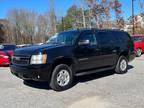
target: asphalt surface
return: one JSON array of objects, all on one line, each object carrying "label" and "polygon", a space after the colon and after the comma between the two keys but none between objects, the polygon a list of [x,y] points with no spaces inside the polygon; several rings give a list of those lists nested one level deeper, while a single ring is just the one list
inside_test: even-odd
[{"label": "asphalt surface", "polygon": [[71,89],[61,92],[56,92],[50,89],[45,81],[45,83],[32,82],[30,83],[25,83],[21,80],[12,75],[8,67],[0,67],[0,108],[144,108],[144,54],[141,58],[137,58],[132,62],[129,64],[129,68],[128,73],[121,75],[117,74],[113,74],[113,72],[109,71],[104,72],[87,76],[84,76],[75,78],[75,82],[73,87]]}]

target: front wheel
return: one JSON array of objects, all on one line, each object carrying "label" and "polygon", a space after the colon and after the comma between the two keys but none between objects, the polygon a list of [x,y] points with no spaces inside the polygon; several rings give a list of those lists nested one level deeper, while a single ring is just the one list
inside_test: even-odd
[{"label": "front wheel", "polygon": [[128,65],[128,61],[126,57],[122,56],[120,56],[116,66],[115,71],[117,74],[122,74],[127,72]]},{"label": "front wheel", "polygon": [[56,91],[62,91],[67,89],[71,87],[73,78],[72,71],[70,67],[64,64],[59,64],[61,65],[57,65],[54,70],[52,74],[50,85],[51,88]]}]

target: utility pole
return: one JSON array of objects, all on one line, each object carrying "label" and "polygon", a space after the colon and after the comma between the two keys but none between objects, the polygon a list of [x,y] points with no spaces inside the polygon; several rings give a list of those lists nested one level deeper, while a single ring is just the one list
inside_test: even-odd
[{"label": "utility pole", "polygon": [[55,13],[54,2],[56,0],[48,0],[49,6],[50,19],[51,23],[51,29],[53,30],[50,30],[54,32],[52,33],[56,33],[57,30],[56,25],[56,17]]},{"label": "utility pole", "polygon": [[135,22],[134,17],[134,0],[132,0],[132,17],[133,29],[133,36],[135,33],[135,23],[134,20]]},{"label": "utility pole", "polygon": [[62,30],[63,32],[65,28],[64,25],[64,18],[62,16]]},{"label": "utility pole", "polygon": [[92,28],[92,24],[91,17],[91,8],[89,6],[89,21],[90,25],[89,23],[89,28]]},{"label": "utility pole", "polygon": [[84,3],[83,2],[85,1],[82,1],[82,10],[83,22],[83,27],[86,28],[86,23],[85,18],[84,7]]}]

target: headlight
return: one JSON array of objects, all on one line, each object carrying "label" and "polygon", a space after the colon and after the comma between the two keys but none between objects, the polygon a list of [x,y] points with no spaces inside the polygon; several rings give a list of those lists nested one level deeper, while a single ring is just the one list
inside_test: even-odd
[{"label": "headlight", "polygon": [[4,55],[0,55],[0,58],[4,58],[8,59],[9,57]]},{"label": "headlight", "polygon": [[46,64],[47,56],[47,54],[38,53],[40,54],[36,55],[32,55],[31,58],[30,64]]}]

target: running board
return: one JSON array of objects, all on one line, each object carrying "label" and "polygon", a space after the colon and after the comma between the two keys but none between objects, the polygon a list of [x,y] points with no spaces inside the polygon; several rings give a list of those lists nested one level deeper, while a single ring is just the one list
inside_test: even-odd
[{"label": "running board", "polygon": [[114,67],[109,67],[107,68],[99,69],[87,71],[82,72],[74,74],[76,75],[74,76],[80,76],[92,74],[104,71],[106,71],[114,69]]}]

